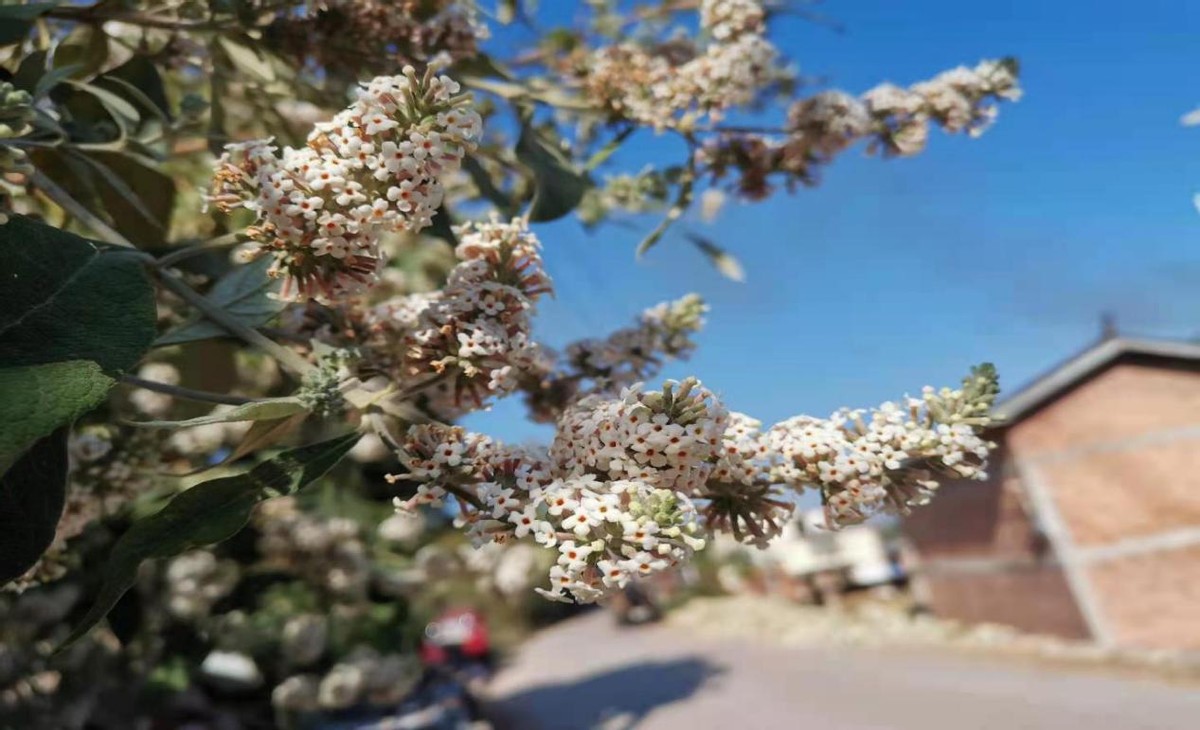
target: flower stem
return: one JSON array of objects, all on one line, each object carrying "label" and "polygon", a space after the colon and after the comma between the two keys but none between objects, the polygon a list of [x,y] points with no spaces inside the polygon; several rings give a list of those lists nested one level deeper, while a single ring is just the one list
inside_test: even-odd
[{"label": "flower stem", "polygon": [[186,246],[170,252],[157,259],[155,266],[159,268],[167,268],[181,261],[200,254],[209,250],[236,245],[248,239],[241,231],[227,234],[193,245]]},{"label": "flower stem", "polygon": [[111,243],[132,248],[133,244],[122,235],[97,216],[88,210],[63,189],[47,177],[39,170],[35,169],[29,176],[29,183],[41,191],[68,214],[81,221]]},{"label": "flower stem", "polygon": [[279,344],[227,313],[194,290],[175,274],[160,268],[156,272],[163,285],[214,322],[222,326],[232,334],[257,347],[273,357],[297,375],[304,376],[314,369],[313,365],[293,351]]},{"label": "flower stem", "polygon": [[120,379],[122,383],[135,387],[162,393],[188,400],[235,406],[247,404],[256,401],[254,399],[230,395],[226,395],[193,389],[145,379],[130,375],[123,375]]}]

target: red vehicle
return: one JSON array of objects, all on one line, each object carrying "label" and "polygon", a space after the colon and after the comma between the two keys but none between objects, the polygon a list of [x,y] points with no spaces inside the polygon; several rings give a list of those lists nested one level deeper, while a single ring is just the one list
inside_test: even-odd
[{"label": "red vehicle", "polygon": [[420,648],[421,659],[426,666],[460,670],[476,666],[490,671],[492,663],[492,650],[486,622],[480,614],[470,609],[453,609],[443,612],[426,626],[425,635]]}]

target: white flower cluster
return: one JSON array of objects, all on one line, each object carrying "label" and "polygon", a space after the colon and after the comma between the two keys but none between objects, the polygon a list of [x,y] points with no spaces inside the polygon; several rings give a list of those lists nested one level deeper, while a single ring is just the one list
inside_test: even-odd
[{"label": "white flower cluster", "polygon": [[767,435],[772,449],[781,459],[773,471],[774,479],[787,485],[817,485],[823,493],[828,521],[832,526],[860,521],[880,510],[906,514],[909,507],[927,503],[938,484],[935,476],[949,472],[953,478],[985,478],[983,466],[991,446],[966,423],[949,424],[932,422],[922,413],[924,401],[909,398],[905,407],[889,402],[865,416],[862,411],[842,410],[826,421],[802,416],[775,425]]},{"label": "white flower cluster", "polygon": [[371,649],[363,648],[354,652],[332,667],[324,675],[300,674],[289,677],[275,687],[272,693],[272,703],[276,710],[285,713],[299,713],[323,710],[340,710],[364,704],[380,707],[394,706],[403,700],[415,686],[420,677],[420,666],[412,656],[395,654],[381,654]]},{"label": "white flower cluster", "polygon": [[618,330],[602,340],[588,339],[575,342],[567,347],[566,358],[574,370],[595,381],[599,389],[611,392],[643,380],[663,363],[661,358],[687,359],[697,346],[690,336],[704,327],[703,315],[708,309],[700,295],[690,294],[674,301],[662,302],[644,311],[635,327]]},{"label": "white flower cluster", "polygon": [[520,218],[509,223],[491,222],[469,224],[457,230],[461,241],[455,252],[461,262],[452,270],[444,287],[437,292],[404,296],[376,306],[368,317],[377,351],[386,352],[401,347],[389,369],[400,387],[407,387],[436,375],[444,378],[427,390],[429,411],[449,420],[469,406],[479,407],[491,396],[510,392],[517,386],[519,374],[533,366],[539,350],[531,338],[531,318],[537,298],[553,289],[544,269],[538,241]]},{"label": "white flower cluster", "polygon": [[279,297],[292,300],[335,301],[363,290],[376,280],[383,261],[378,238],[388,232],[419,231],[429,226],[444,197],[444,178],[459,168],[465,153],[474,147],[481,130],[481,120],[454,80],[428,71],[421,78],[408,66],[402,76],[378,77],[357,91],[357,100],[327,123],[317,124],[304,147],[278,149],[267,140],[229,145],[216,170],[210,202],[225,210],[241,207],[257,213],[258,223],[247,231],[259,243],[259,251],[276,257],[270,275],[284,278]]},{"label": "white flower cluster", "polygon": [[75,727],[95,703],[106,672],[112,668],[112,638],[88,637],[60,654],[54,651],[68,630],[63,623],[86,595],[78,584],[61,582],[19,594],[0,592],[0,700],[0,715],[6,727],[48,728]]},{"label": "white flower cluster", "polygon": [[370,578],[370,561],[359,523],[349,518],[325,518],[301,511],[293,497],[282,497],[263,502],[255,512],[254,522],[260,533],[258,544],[266,568],[283,571],[300,577],[310,585],[325,592],[335,601],[352,601],[361,599],[366,593]]},{"label": "white flower cluster", "polygon": [[820,489],[826,504],[828,521],[833,526],[860,520],[880,510],[903,512],[926,501],[939,476],[981,479],[990,444],[978,436],[997,391],[994,369],[982,365],[958,389],[926,390],[921,399],[909,399],[904,407],[889,403],[871,412],[841,410],[826,420],[796,416],[763,432],[761,423],[745,415],[728,413],[698,381],[667,382],[661,391],[646,392],[639,383],[615,397],[587,396],[566,410],[558,422],[556,437],[548,452],[509,447],[463,429],[437,424],[411,427],[398,455],[408,472],[388,479],[416,482],[415,495],[395,502],[399,510],[441,504],[449,494],[459,502],[461,521],[477,545],[526,537],[558,552],[549,587],[538,592],[557,600],[592,601],[636,578],[679,564],[704,545],[704,530],[730,531],[737,539],[763,545],[779,534],[793,511],[785,490]]},{"label": "white flower cluster", "polygon": [[792,103],[783,136],[752,134],[727,134],[709,141],[698,153],[698,163],[719,179],[730,167],[740,172],[739,190],[745,197],[759,199],[770,193],[769,175],[782,174],[789,183],[815,184],[819,168],[859,141],[867,140],[869,152],[903,156],[919,153],[927,142],[930,123],[935,123],[948,133],[982,134],[997,115],[996,101],[1016,101],[1021,94],[1012,62],[984,60],[973,69],[959,67],[905,89],[891,84],[882,84],[858,98],[839,91],[822,92]]},{"label": "white flower cluster", "polygon": [[709,31],[712,37],[720,41],[727,41],[742,35],[750,34],[761,35],[764,31],[765,12],[760,0],[702,0],[700,7],[700,18],[701,26]]},{"label": "white flower cluster", "polygon": [[417,493],[407,501],[396,500],[399,509],[411,509],[422,504],[440,504],[447,494],[455,495],[463,509],[463,519],[476,543],[529,537],[545,547],[558,549],[558,560],[550,572],[551,586],[538,592],[559,600],[592,601],[632,579],[675,566],[703,546],[698,512],[687,496],[707,481],[727,415],[713,396],[692,379],[647,394],[638,386],[626,389],[618,399],[589,396],[566,412],[559,423],[558,435],[548,454],[505,446],[458,428],[436,425],[413,426],[399,456],[409,472],[403,476],[418,482]]},{"label": "white flower cluster", "polygon": [[669,128],[692,129],[704,118],[719,120],[727,109],[749,103],[773,77],[779,51],[766,39],[761,3],[756,0],[705,0],[701,10],[701,28],[710,35],[710,42],[698,49],[678,40],[667,41],[650,48],[628,42],[596,50],[580,63],[575,72],[581,75],[585,94],[615,117],[633,120],[660,130]]},{"label": "white flower cluster", "polygon": [[653,375],[662,366],[664,359],[688,359],[696,345],[691,336],[704,326],[703,314],[709,309],[697,294],[689,294],[677,300],[661,303],[644,311],[635,326],[619,330],[602,339],[585,339],[568,345],[562,365],[547,349],[542,351],[542,357],[523,374],[521,383],[532,418],[539,422],[555,422],[569,405],[585,395],[602,393],[613,394]]},{"label": "white flower cluster", "polygon": [[992,100],[1017,101],[1022,94],[1011,61],[984,60],[973,69],[962,66],[943,72],[931,80],[915,84],[907,89],[884,83],[863,95],[863,101],[871,117],[886,128],[885,151],[890,154],[911,155],[923,150],[928,134],[928,125],[931,120],[950,133],[966,132],[972,136],[981,135],[996,117],[997,109]]},{"label": "white flower cluster", "polygon": [[794,504],[772,476],[771,467],[775,458],[768,441],[761,429],[762,422],[741,413],[731,412],[728,425],[723,435],[719,457],[708,481],[695,497],[701,501],[705,524],[709,530],[730,533],[735,539],[762,547],[779,535],[792,516]]},{"label": "white flower cluster", "polygon": [[194,621],[208,616],[217,602],[230,594],[240,578],[239,565],[233,560],[219,560],[214,553],[206,550],[196,550],[179,556],[171,560],[165,572],[166,588],[166,605],[172,616],[180,619]]}]

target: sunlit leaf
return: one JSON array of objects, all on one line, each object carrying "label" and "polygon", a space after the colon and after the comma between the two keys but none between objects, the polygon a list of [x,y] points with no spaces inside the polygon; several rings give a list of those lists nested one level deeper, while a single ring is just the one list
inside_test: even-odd
[{"label": "sunlit leaf", "polygon": [[51,433],[61,425],[70,423],[103,402],[114,381],[94,362],[85,359],[61,362],[0,368],[0,473],[11,466],[31,444]]},{"label": "sunlit leaf", "polygon": [[204,416],[182,421],[153,421],[133,422],[133,426],[160,428],[182,428],[232,422],[257,421],[278,419],[306,412],[307,408],[297,397],[269,399],[250,403]]}]

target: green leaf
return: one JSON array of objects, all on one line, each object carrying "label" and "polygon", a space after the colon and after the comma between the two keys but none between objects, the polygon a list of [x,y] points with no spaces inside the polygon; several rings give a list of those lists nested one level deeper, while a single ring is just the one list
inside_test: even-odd
[{"label": "green leaf", "polygon": [[20,577],[33,566],[53,541],[64,503],[68,464],[67,449],[67,428],[60,428],[53,433],[41,439],[23,455],[19,461],[0,478],[0,586]]},{"label": "green leaf", "polygon": [[61,425],[70,423],[102,402],[114,381],[103,373],[94,361],[76,360],[41,365],[7,367],[0,369],[0,473],[12,465],[31,444],[52,432]]},{"label": "green leaf", "polygon": [[93,96],[97,99],[112,118],[121,128],[126,135],[136,129],[141,119],[141,115],[133,105],[121,96],[97,85],[69,79],[64,82],[77,89]]},{"label": "green leaf", "polygon": [[233,451],[221,464],[234,463],[252,453],[275,445],[287,437],[302,425],[309,415],[307,410],[290,416],[274,419],[256,421],[247,431],[241,441]]},{"label": "green leaf", "polygon": [[606,162],[638,128],[632,126],[624,129],[588,159],[584,167],[589,172],[594,170]]},{"label": "green leaf", "polygon": [[149,57],[140,54],[133,57],[128,61],[95,80],[98,85],[105,85],[115,93],[122,93],[129,99],[140,105],[146,110],[166,120],[171,118],[171,110],[164,83],[158,69]]},{"label": "green leaf", "polygon": [[641,241],[636,249],[635,254],[636,258],[641,258],[647,251],[658,243],[673,224],[680,216],[674,213],[674,209],[670,209],[668,213],[652,231]]},{"label": "green leaf", "polygon": [[549,142],[527,122],[524,126],[515,150],[518,160],[534,174],[536,190],[529,213],[529,220],[536,222],[552,221],[567,215],[577,207],[591,184],[587,177],[576,170],[561,149]]},{"label": "green leaf", "polygon": [[744,282],[745,278],[744,270],[737,258],[733,256],[710,240],[697,234],[688,234],[688,238],[710,261],[719,273],[736,282]]},{"label": "green leaf", "polygon": [[652,232],[642,240],[635,252],[635,257],[640,259],[647,251],[659,242],[670,227],[683,216],[690,206],[693,198],[695,179],[695,156],[689,158],[688,166],[680,169],[678,178],[679,190],[675,200],[664,217]]},{"label": "green leaf", "polygon": [[320,443],[288,451],[258,465],[244,474],[211,480],[178,494],[161,511],[137,522],[117,541],[107,561],[100,591],[93,604],[60,649],[64,648],[83,636],[100,621],[135,582],[140,564],[149,559],[171,557],[192,549],[221,542],[233,536],[248,523],[255,505],[270,498],[293,494],[323,475],[345,456],[358,440],[358,434],[351,434]]},{"label": "green leaf", "polygon": [[276,80],[276,75],[269,58],[262,53],[249,43],[243,43],[228,36],[222,36],[216,41],[231,65],[238,71],[252,77],[261,82],[268,83]]},{"label": "green leaf", "polygon": [[516,214],[517,206],[510,196],[498,187],[487,170],[474,156],[468,155],[462,160],[462,169],[469,175],[480,194],[491,202],[504,215],[510,217]]},{"label": "green leaf", "polygon": [[96,186],[100,201],[119,233],[142,246],[160,246],[166,244],[176,197],[175,180],[154,167],[143,164],[129,155],[113,152],[96,152],[87,156],[87,160],[99,177]]},{"label": "green leaf", "polygon": [[33,92],[34,98],[41,98],[51,91],[56,86],[77,73],[86,69],[82,64],[71,64],[52,69],[46,72],[37,82]]},{"label": "green leaf", "polygon": [[[269,321],[284,308],[285,303],[270,297],[278,288],[278,281],[266,276],[271,263],[270,257],[263,257],[249,264],[237,267],[220,279],[207,296],[208,300],[238,320],[251,327],[258,327]],[[210,320],[198,317],[161,336],[155,343],[156,346],[171,345],[230,335],[222,326]]]},{"label": "green leaf", "polygon": [[155,331],[156,311],[154,290],[138,255],[125,249],[105,248],[74,235],[14,214],[0,229],[0,316],[0,346],[4,366],[11,367],[75,360],[93,360],[105,373],[123,372],[137,363],[152,342]]},{"label": "green leaf", "polygon": [[66,37],[59,40],[52,55],[52,63],[54,67],[75,66],[82,69],[75,74],[75,78],[82,79],[94,74],[106,65],[109,54],[109,36],[100,26],[84,23],[79,23],[74,25]]},{"label": "green leaf", "polygon": [[[154,338],[156,310],[153,290],[139,258],[129,251],[105,249],[71,234],[16,215],[0,227],[0,351],[4,357],[0,375],[0,473],[4,473],[4,496],[0,503],[0,524],[27,520],[24,531],[12,537],[22,546],[14,549],[12,563],[3,563],[5,573],[37,558],[48,543],[42,539],[48,529],[52,535],[58,516],[52,508],[65,488],[66,470],[51,468],[50,447],[43,438],[102,403],[115,381],[107,373],[116,373],[134,366]],[[36,521],[33,513],[39,504],[41,509]]]},{"label": "green leaf", "polygon": [[130,423],[134,426],[160,428],[182,428],[232,422],[274,420],[306,412],[307,408],[297,397],[270,399],[246,404],[224,411],[205,416],[182,421],[147,421]]},{"label": "green leaf", "polygon": [[0,8],[0,46],[18,43],[26,37],[35,20],[58,5],[60,2],[39,2],[22,5],[10,5]]}]

